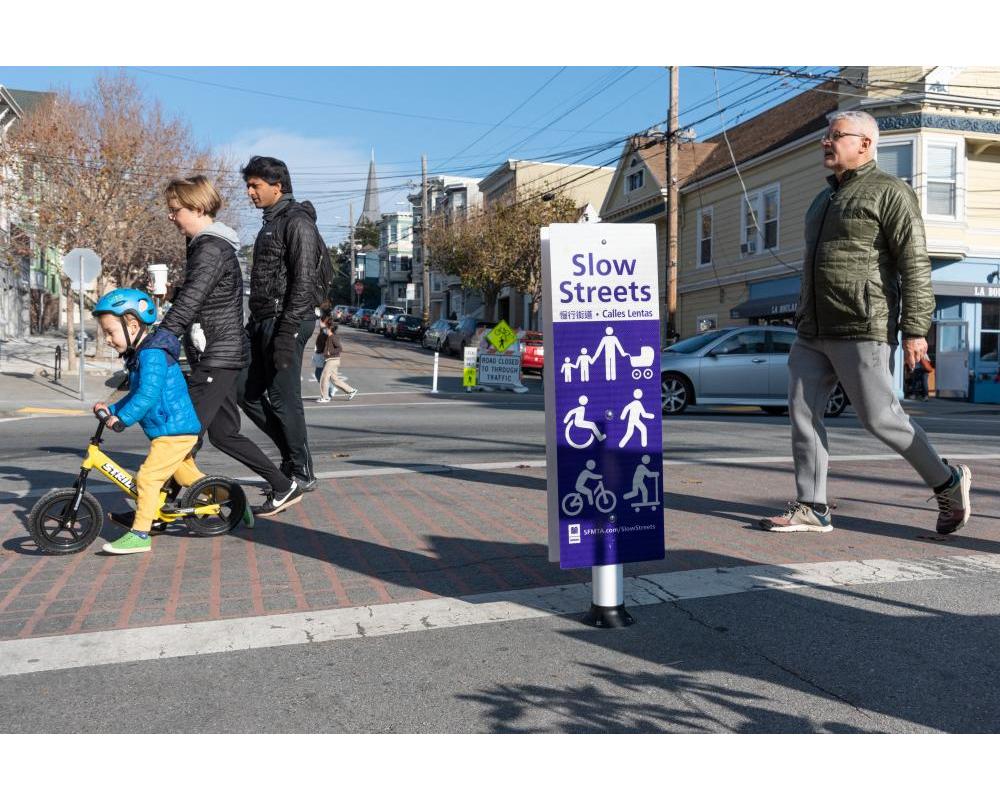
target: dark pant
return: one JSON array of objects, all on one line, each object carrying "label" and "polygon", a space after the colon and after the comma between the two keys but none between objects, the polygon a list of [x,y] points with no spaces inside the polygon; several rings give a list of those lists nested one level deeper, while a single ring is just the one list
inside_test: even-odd
[{"label": "dark pant", "polygon": [[206,432],[210,441],[217,449],[233,458],[266,480],[275,492],[283,495],[290,487],[290,481],[266,455],[248,438],[240,433],[241,421],[237,401],[237,386],[241,371],[237,369],[219,369],[195,365],[188,379],[189,391],[194,407],[203,426],[194,453],[200,448]]},{"label": "dark pant", "polygon": [[313,465],[307,442],[307,432],[301,393],[301,375],[303,352],[315,326],[315,319],[304,320],[300,325],[291,365],[281,370],[275,369],[273,343],[276,319],[250,322],[251,363],[239,384],[238,395],[239,406],[247,415],[278,447],[283,461],[294,475],[309,479],[313,478]]}]

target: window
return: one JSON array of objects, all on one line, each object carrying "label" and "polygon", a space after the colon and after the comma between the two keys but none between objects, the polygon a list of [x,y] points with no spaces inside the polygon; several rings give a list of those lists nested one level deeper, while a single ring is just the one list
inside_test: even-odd
[{"label": "window", "polygon": [[696,330],[698,334],[704,333],[717,328],[717,315],[713,314],[711,315],[705,315],[697,317],[696,326]]},{"label": "window", "polygon": [[780,354],[786,354],[790,353],[791,348],[796,339],[796,334],[788,332],[775,331],[771,331],[772,341],[772,352]]},{"label": "window", "polygon": [[956,217],[956,198],[958,178],[957,161],[957,147],[953,144],[929,144],[927,148],[927,195],[926,214],[951,217]]},{"label": "window", "polygon": [[705,208],[698,211],[698,239],[697,243],[698,251],[698,257],[697,262],[698,266],[709,266],[712,262],[713,208]]},{"label": "window", "polygon": [[711,351],[712,355],[738,355],[767,353],[766,335],[764,331],[745,331],[730,337]]},{"label": "window", "polygon": [[644,179],[644,170],[641,169],[628,175],[627,178],[626,191],[627,193],[635,191],[643,187]]},{"label": "window", "polygon": [[909,185],[913,185],[913,142],[894,144],[879,144],[877,151],[877,162],[880,169],[903,180]]},{"label": "window", "polygon": [[749,257],[767,250],[778,250],[779,232],[780,192],[779,186],[771,186],[747,195],[743,204],[743,222],[741,246],[741,253]]},{"label": "window", "polygon": [[998,349],[1000,349],[1000,301],[993,301],[983,300],[981,310],[981,328],[979,358],[979,362],[998,362]]}]

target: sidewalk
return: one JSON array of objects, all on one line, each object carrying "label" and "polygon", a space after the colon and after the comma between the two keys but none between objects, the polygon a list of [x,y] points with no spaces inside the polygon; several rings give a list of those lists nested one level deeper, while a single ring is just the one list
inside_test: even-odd
[{"label": "sidewalk", "polygon": [[[457,597],[590,581],[589,570],[563,571],[547,561],[544,470],[526,469],[490,471],[461,469],[425,474],[372,475],[322,480],[316,490],[284,514],[219,538],[197,538],[180,528],[156,537],[149,555],[110,557],[100,554],[101,537],[85,552],[68,558],[38,555],[23,525],[35,497],[0,504],[0,640],[383,604],[440,597]],[[627,576],[710,568],[873,559],[918,559],[1000,553],[999,465],[988,460],[972,461],[974,515],[962,533],[945,544],[917,538],[932,529],[937,509],[903,461],[835,461],[830,468],[836,530],[830,534],[773,534],[757,530],[755,520],[782,507],[792,488],[791,465],[764,461],[737,465],[688,464],[668,466],[665,478],[667,560],[626,565]],[[115,494],[97,495],[106,510],[123,507]],[[120,532],[107,521],[104,534],[114,539]]]}]

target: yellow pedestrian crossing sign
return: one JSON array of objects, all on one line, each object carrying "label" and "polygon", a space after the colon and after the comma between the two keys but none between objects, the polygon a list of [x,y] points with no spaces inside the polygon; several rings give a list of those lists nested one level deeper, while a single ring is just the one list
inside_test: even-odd
[{"label": "yellow pedestrian crossing sign", "polygon": [[516,340],[516,335],[509,325],[505,321],[501,320],[490,332],[487,336],[487,339],[499,354],[505,352]]},{"label": "yellow pedestrian crossing sign", "polygon": [[476,367],[465,367],[463,373],[463,386],[468,387],[476,386]]}]

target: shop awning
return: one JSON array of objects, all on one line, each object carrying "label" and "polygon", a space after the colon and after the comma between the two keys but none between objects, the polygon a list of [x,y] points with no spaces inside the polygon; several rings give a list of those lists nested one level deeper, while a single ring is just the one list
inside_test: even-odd
[{"label": "shop awning", "polygon": [[796,312],[798,304],[799,294],[792,294],[758,298],[752,298],[732,308],[730,312],[731,319],[777,317],[788,316]]}]

